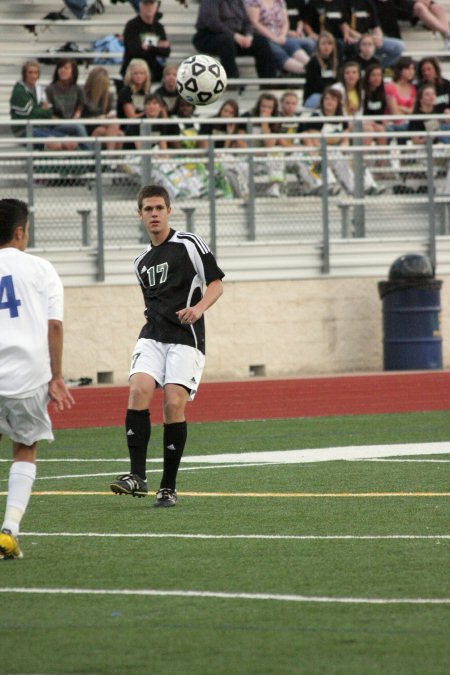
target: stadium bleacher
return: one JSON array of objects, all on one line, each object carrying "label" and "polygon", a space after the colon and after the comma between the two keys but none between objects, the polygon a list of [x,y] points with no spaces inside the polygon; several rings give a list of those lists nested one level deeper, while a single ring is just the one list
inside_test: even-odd
[{"label": "stadium bleacher", "polygon": [[[130,4],[105,2],[105,12],[83,21],[76,20],[66,8],[63,13],[70,19],[63,21],[43,21],[48,12],[58,12],[64,7],[61,0],[21,0],[13,2],[3,2],[0,14],[0,37],[4,46],[0,58],[0,118],[8,117],[9,113],[9,96],[13,85],[19,76],[21,64],[28,58],[42,57],[49,50],[55,50],[69,40],[77,43],[82,51],[86,51],[86,58],[92,54],[92,42],[105,35],[112,33],[120,34],[127,21],[135,15]],[[196,0],[189,0],[184,8],[177,0],[161,0],[162,19],[172,46],[171,62],[178,62],[194,52],[191,42],[198,6]],[[441,38],[419,25],[414,27],[402,22],[402,31],[407,53],[418,59],[422,56],[435,55],[441,60],[444,75],[450,76],[450,51],[444,50]],[[239,94],[241,110],[250,108],[256,97],[255,72],[252,59],[242,56],[239,60],[242,81],[248,84]],[[48,82],[53,72],[53,66],[43,64],[41,78],[43,84]],[[286,81],[286,87],[290,85],[301,90],[302,78],[291,78]],[[118,76],[119,69],[118,65],[106,65],[112,76]],[[81,67],[80,82],[84,81],[90,66]],[[450,14],[450,0],[442,1]],[[215,111],[210,107],[208,114]]]}]

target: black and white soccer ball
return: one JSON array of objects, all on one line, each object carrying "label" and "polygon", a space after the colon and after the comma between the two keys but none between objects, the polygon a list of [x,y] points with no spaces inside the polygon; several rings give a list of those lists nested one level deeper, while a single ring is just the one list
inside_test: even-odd
[{"label": "black and white soccer ball", "polygon": [[227,77],[224,69],[220,62],[211,56],[201,54],[188,57],[182,62],[178,68],[177,73],[177,91],[182,98],[193,105],[208,105],[216,101],[225,90],[227,83]]}]

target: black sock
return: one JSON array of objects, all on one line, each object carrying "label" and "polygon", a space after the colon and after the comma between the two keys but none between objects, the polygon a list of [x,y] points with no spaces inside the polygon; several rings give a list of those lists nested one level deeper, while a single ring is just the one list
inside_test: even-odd
[{"label": "black sock", "polygon": [[187,437],[187,423],[184,421],[178,423],[164,424],[164,458],[163,473],[160,488],[169,488],[174,490],[176,486],[176,478],[179,466],[184,449]]},{"label": "black sock", "polygon": [[132,474],[136,474],[145,480],[146,478],[146,469],[147,447],[150,439],[151,431],[150,413],[148,409],[141,410],[127,409],[125,424],[127,442],[129,453],[131,466],[130,471]]}]

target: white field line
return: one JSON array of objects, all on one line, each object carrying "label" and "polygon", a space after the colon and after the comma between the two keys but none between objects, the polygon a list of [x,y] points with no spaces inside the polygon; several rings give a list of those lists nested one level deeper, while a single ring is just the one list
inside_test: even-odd
[{"label": "white field line", "polygon": [[[450,442],[445,442],[367,446],[347,446],[331,448],[321,448],[302,450],[292,450],[191,456],[185,456],[180,471],[199,471],[211,469],[228,468],[281,465],[295,463],[308,463],[330,461],[427,461],[431,462],[450,461],[433,459],[427,460],[402,460],[384,459],[406,455],[450,454]],[[56,480],[103,477],[115,476],[117,472],[100,472],[102,473],[68,474],[53,476],[37,476],[36,480]],[[51,462],[121,462],[128,463],[129,459],[79,459],[71,458],[65,459],[45,458],[38,460],[38,463]],[[187,467],[188,463],[204,464],[203,466]],[[161,459],[150,459],[146,462],[161,463]],[[147,473],[158,473],[160,469],[149,469]],[[0,478],[0,482],[8,480]],[[0,459],[5,462],[10,460]]]},{"label": "white field line", "polygon": [[450,459],[399,459],[391,458],[387,459],[379,458],[369,458],[365,460],[349,460],[357,462],[366,461],[373,462],[402,463],[450,463]]},{"label": "white field line", "polygon": [[[338,460],[368,459],[417,455],[450,454],[450,442],[428,442],[404,444],[357,446],[343,446],[328,448],[318,448],[298,450],[268,451],[241,453],[230,453],[207,455],[183,455],[183,464],[189,463],[202,464],[226,464],[235,463],[239,465],[253,463],[277,463],[281,464],[315,462]],[[70,458],[66,459],[42,458],[37,462],[87,462],[91,461],[118,462],[129,462],[128,458],[120,459],[80,459]],[[147,462],[160,462],[162,459],[148,459]],[[10,461],[5,459],[0,461]]]},{"label": "white field line", "polygon": [[[193,467],[180,467],[178,471],[197,471],[228,468],[244,468],[256,466],[270,466],[277,465],[277,463],[270,463],[264,462],[262,463],[229,464],[227,465],[221,464],[216,466],[212,465]],[[73,474],[69,474],[53,476],[41,476],[37,475],[35,480],[53,480],[75,478],[87,478],[100,477],[117,476],[117,471],[115,472],[95,473]],[[161,469],[150,469],[145,471],[148,474],[157,473],[161,473]],[[7,478],[2,480],[8,480]]]},{"label": "white field line", "polygon": [[118,589],[66,588],[0,587],[0,593],[31,594],[62,595],[85,595],[162,597],[202,598],[240,600],[310,603],[355,604],[371,604],[375,605],[398,604],[422,605],[426,604],[439,605],[450,604],[450,598],[376,598],[317,596],[311,596],[291,594],[251,593],[242,592],[238,593],[188,590],[140,589]]},{"label": "white field line", "polygon": [[21,532],[20,537],[70,537],[74,538],[78,537],[83,538],[141,538],[146,539],[159,538],[220,540],[224,539],[249,540],[292,540],[311,541],[332,540],[343,541],[366,540],[443,540],[450,539],[450,534],[422,535],[399,535],[395,534],[391,535],[276,535],[254,534],[238,534],[234,535],[191,533],[193,534],[165,533],[114,533],[76,532],[72,533],[68,532]]}]

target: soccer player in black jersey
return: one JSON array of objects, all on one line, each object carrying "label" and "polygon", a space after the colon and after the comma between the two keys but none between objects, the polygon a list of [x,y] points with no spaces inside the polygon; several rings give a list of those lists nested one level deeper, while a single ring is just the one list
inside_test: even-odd
[{"label": "soccer player in black jersey", "polygon": [[[136,258],[134,266],[144,297],[146,322],[141,331],[132,355],[129,384],[129,397],[125,425],[131,466],[130,473],[119,476],[110,485],[112,492],[140,497],[147,496],[146,466],[147,448],[150,438],[151,428],[149,407],[156,388],[163,387],[164,446],[163,474],[154,505],[158,507],[176,506],[176,478],[187,437],[185,410],[186,402],[193,399],[199,385],[205,361],[205,331],[203,314],[223,294],[222,279],[224,275],[207,245],[201,238],[192,233],[175,231],[168,225],[171,211],[169,193],[158,184],[142,187],[138,195],[138,211],[150,239],[150,245]],[[206,288],[202,294],[203,284]]]}]

